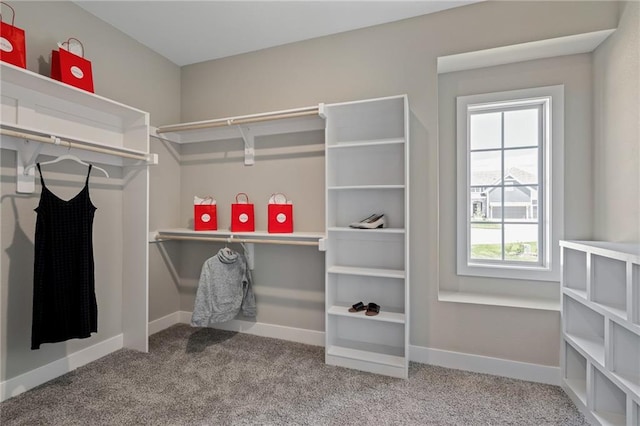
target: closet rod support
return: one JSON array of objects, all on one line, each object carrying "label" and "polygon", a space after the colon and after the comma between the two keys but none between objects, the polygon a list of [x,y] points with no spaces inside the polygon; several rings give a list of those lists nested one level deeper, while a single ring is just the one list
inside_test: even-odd
[{"label": "closet rod support", "polygon": [[255,164],[255,138],[251,131],[250,127],[245,127],[238,125],[238,128],[244,141],[244,163],[246,166]]},{"label": "closet rod support", "polygon": [[[31,193],[35,192],[35,169],[27,170],[28,165],[32,163],[38,156],[43,146],[42,144],[33,143],[28,139],[24,139],[26,140],[17,147],[16,166],[16,177],[17,193]],[[26,169],[28,173],[24,173]]]}]

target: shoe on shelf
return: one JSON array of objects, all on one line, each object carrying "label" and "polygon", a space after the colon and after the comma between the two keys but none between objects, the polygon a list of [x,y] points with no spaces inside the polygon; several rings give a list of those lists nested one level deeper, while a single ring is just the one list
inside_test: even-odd
[{"label": "shoe on shelf", "polygon": [[358,222],[351,223],[349,226],[352,228],[363,229],[371,229],[382,228],[386,227],[386,220],[384,214],[372,214],[372,215]]},{"label": "shoe on shelf", "polygon": [[375,303],[371,302],[367,304],[365,315],[368,316],[374,316],[379,314],[380,310],[380,306]]},{"label": "shoe on shelf", "polygon": [[350,308],[347,310],[352,313],[357,312],[363,311],[367,309],[367,304],[366,306],[363,302],[359,302],[355,304]]}]

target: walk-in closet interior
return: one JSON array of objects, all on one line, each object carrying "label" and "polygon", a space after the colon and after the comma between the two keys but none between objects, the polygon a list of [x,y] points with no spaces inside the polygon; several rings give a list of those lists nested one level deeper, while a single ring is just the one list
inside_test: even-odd
[{"label": "walk-in closet interior", "polygon": [[[0,401],[4,401],[124,348],[149,352],[149,336],[179,324],[191,324],[205,262],[226,248],[246,258],[256,316],[248,309],[213,328],[324,347],[324,364],[407,380],[411,375],[410,363],[427,364],[560,386],[590,424],[640,425],[640,10],[638,1],[471,2],[399,20],[192,61],[162,56],[125,28],[110,24],[108,2],[12,1],[16,26],[26,30],[26,67],[1,61],[0,229]],[[561,183],[533,200],[554,227],[539,233],[549,275],[462,272],[459,247],[470,230],[464,203],[489,196],[460,179],[460,100],[477,95],[553,87],[562,92],[562,135],[540,153],[541,173]],[[85,184],[90,163],[88,186],[94,210],[92,241],[98,324],[92,335],[46,343],[33,350],[34,278],[42,255],[36,243],[37,209],[44,186],[64,204],[75,200]],[[94,91],[85,90],[51,78],[51,52],[71,37],[82,41],[85,57],[91,61]],[[293,232],[270,232],[269,199],[280,193],[293,205]],[[194,197],[215,199],[217,230],[195,230]],[[255,231],[231,231],[239,193],[254,207]],[[176,14],[172,23],[139,23],[176,34],[191,24]],[[186,2],[185,14],[210,7],[215,2]],[[160,12],[178,2],[145,2]],[[502,184],[502,217],[509,206],[505,194],[511,189]],[[193,40],[184,46],[221,43],[225,40]],[[485,231],[514,225],[503,217],[501,225],[488,224]],[[245,2],[260,9],[280,2]]]}]

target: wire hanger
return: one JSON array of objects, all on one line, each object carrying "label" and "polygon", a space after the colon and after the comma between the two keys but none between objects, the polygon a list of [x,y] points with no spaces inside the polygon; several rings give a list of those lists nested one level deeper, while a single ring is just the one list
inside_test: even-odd
[{"label": "wire hanger", "polygon": [[[65,154],[67,155],[62,155],[53,160],[45,162],[41,162],[40,165],[48,165],[60,162],[66,160],[72,160],[88,167],[90,164],[83,161],[78,157],[73,155]],[[108,178],[110,177],[106,170],[98,166],[92,165],[93,168],[101,172]],[[32,164],[24,168],[24,174],[27,175],[30,169],[36,166],[36,164]]]}]

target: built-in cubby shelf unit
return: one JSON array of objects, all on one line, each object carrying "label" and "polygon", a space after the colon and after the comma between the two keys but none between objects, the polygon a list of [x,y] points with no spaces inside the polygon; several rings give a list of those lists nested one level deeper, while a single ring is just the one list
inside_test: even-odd
[{"label": "built-in cubby shelf unit", "polygon": [[[406,95],[360,101],[322,105],[319,112],[326,120],[326,210],[327,230],[326,253],[326,363],[404,378],[408,376],[409,303],[408,202],[408,101]],[[356,229],[348,226],[374,213],[384,214],[387,222],[384,229]],[[350,306],[360,301],[377,303],[381,308],[379,315],[367,316],[364,311],[354,313],[349,311]]]},{"label": "built-in cubby shelf unit", "polygon": [[640,424],[640,243],[615,243],[591,241],[561,241],[562,255],[562,343],[561,366],[564,390],[593,424],[636,426]]},{"label": "built-in cubby shelf unit", "polygon": [[[114,307],[113,312],[122,312],[121,317],[107,322],[122,323],[123,347],[144,351],[148,349],[148,215],[149,179],[148,165],[157,162],[157,157],[149,152],[149,114],[143,111],[68,85],[11,64],[0,63],[2,87],[1,121],[2,135],[0,148],[17,151],[16,187],[18,192],[35,192],[34,167],[25,172],[25,167],[36,162],[41,155],[57,156],[71,154],[85,161],[122,167],[122,179],[117,180],[113,187],[122,186],[122,254],[122,307]],[[96,286],[101,285],[100,277],[96,277]]]}]

